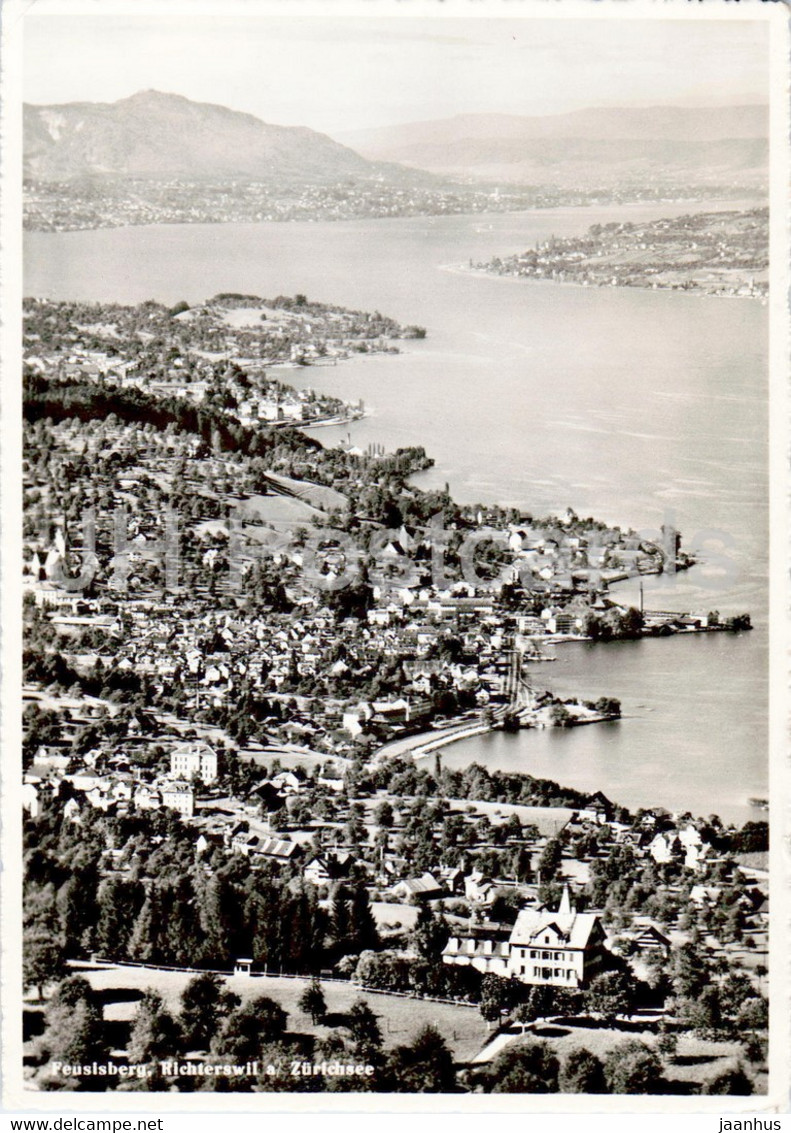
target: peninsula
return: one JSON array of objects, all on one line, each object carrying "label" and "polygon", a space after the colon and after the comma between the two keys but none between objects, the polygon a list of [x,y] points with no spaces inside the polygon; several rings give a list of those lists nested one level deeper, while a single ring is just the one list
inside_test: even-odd
[{"label": "peninsula", "polygon": [[757,208],[743,212],[701,213],[646,222],[616,222],[592,225],[584,236],[544,241],[521,253],[469,265],[490,274],[531,279],[547,279],[590,286],[616,286],[677,290],[723,296],[766,296],[768,289],[768,208]]}]

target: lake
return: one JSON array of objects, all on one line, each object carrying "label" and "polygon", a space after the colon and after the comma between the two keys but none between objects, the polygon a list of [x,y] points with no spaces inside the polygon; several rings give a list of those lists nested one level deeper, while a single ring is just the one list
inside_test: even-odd
[{"label": "lake", "polygon": [[[406,342],[399,356],[359,357],[339,365],[287,371],[285,380],[365,402],[369,416],[348,427],[314,431],[326,445],[350,435],[355,443],[423,444],[437,464],[417,481],[427,486],[446,483],[459,500],[514,504],[538,515],[572,506],[578,513],[650,532],[671,521],[707,564],[675,578],[646,580],[648,608],[752,612],[753,633],[559,648],[556,663],[536,666],[535,679],[561,694],[620,696],[626,717],[618,724],[470,740],[442,750],[447,766],[476,760],[603,791],[629,806],[657,804],[740,820],[749,816],[747,797],[767,795],[767,310],[758,301],[612,288],[600,289],[488,277],[462,270],[460,265],[518,251],[552,235],[572,235],[614,219],[649,219],[716,206],[655,205],[549,210],[518,214],[326,223],[168,226],[25,235],[25,294],[83,300],[196,302],[224,290],[271,296],[303,292],[313,299],[373,310],[428,328],[425,342]],[[620,592],[636,601],[636,586],[625,583]]]}]

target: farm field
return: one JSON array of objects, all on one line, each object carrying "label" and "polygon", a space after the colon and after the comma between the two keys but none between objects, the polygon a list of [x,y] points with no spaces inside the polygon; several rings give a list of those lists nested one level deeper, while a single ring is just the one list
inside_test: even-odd
[{"label": "farm field", "polygon": [[413,928],[417,918],[418,910],[416,906],[384,901],[373,901],[370,906],[379,929],[391,929],[400,927],[409,930]]},{"label": "farm field", "polygon": [[[487,1028],[476,1007],[439,1003],[360,990],[353,984],[322,982],[329,1015],[342,1016],[358,998],[364,998],[378,1017],[385,1047],[389,1048],[407,1042],[424,1025],[433,1024],[440,1030],[458,1062],[470,1062],[487,1040]],[[102,965],[77,965],[74,973],[84,976],[96,990],[105,993],[105,1019],[127,1023],[134,1016],[137,1004],[133,995],[151,988],[160,994],[171,1011],[177,1010],[181,992],[194,974],[185,972]],[[225,985],[244,1001],[263,995],[269,996],[288,1012],[288,1031],[323,1037],[332,1033],[335,1025],[315,1025],[296,1005],[307,983],[307,979],[271,976],[228,976]]]},{"label": "farm field", "polygon": [[294,493],[299,499],[314,508],[325,511],[334,508],[341,509],[348,505],[348,498],[338,490],[322,484],[317,484],[304,480],[298,480],[279,474],[270,471],[267,477],[270,481]]},{"label": "farm field", "polygon": [[279,525],[308,525],[318,517],[323,516],[321,512],[304,499],[299,499],[289,496],[273,495],[252,495],[239,504],[235,510],[235,518],[249,525],[262,524],[271,524],[279,530]]}]

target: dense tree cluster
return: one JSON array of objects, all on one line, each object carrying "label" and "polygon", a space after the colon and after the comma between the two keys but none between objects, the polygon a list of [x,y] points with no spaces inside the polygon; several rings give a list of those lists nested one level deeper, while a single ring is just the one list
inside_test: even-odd
[{"label": "dense tree cluster", "polygon": [[[54,808],[27,824],[26,893],[28,944],[26,982],[35,988],[59,976],[64,958],[77,958],[95,952],[109,959],[228,970],[237,956],[250,956],[263,969],[314,973],[343,955],[379,946],[366,888],[352,881],[338,890],[329,911],[320,904],[316,887],[277,867],[251,870],[245,859],[216,852],[214,870],[209,874],[197,859],[191,834],[171,812],[117,819],[89,813],[81,827],[56,819]],[[108,874],[104,867],[107,837],[120,844],[124,870]]]},{"label": "dense tree cluster", "polygon": [[438,773],[415,767],[414,761],[395,757],[370,772],[372,786],[386,789],[395,795],[436,796],[447,799],[464,799],[535,806],[564,806],[582,808],[589,796],[585,792],[561,786],[554,781],[537,778],[527,774],[492,771],[480,764],[473,763],[459,770],[442,767]]}]

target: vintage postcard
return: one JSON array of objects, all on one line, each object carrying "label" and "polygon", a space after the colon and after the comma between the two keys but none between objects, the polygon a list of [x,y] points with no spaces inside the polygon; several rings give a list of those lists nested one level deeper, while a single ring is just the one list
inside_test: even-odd
[{"label": "vintage postcard", "polygon": [[778,1113],[788,1108],[787,881],[782,849],[787,832],[787,11],[782,4],[395,3],[7,2],[3,4],[3,1074],[5,1111],[200,1113],[284,1109]]}]

